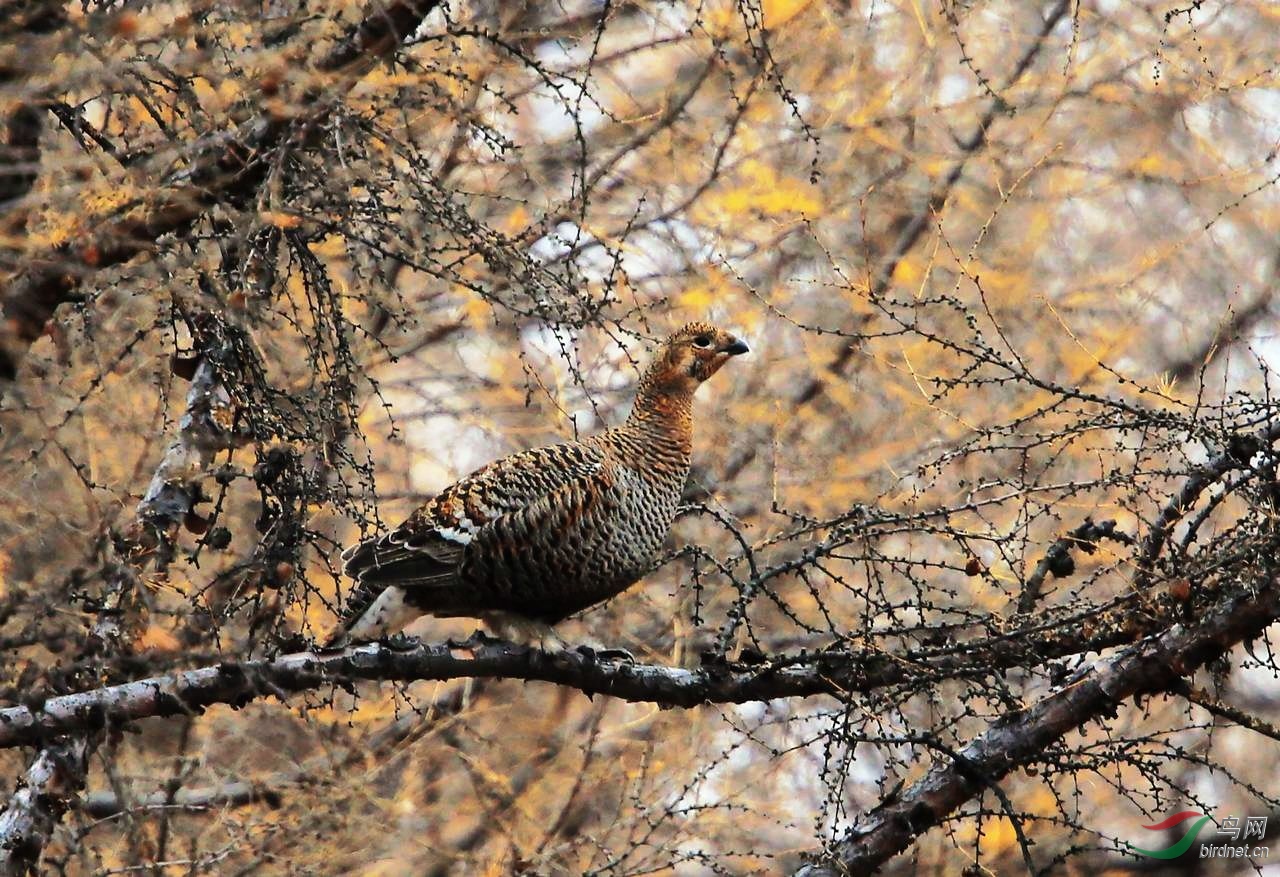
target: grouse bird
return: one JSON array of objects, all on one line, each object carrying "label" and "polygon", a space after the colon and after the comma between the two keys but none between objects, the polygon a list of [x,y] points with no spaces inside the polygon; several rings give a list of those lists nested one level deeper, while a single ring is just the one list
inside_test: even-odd
[{"label": "grouse bird", "polygon": [[668,338],[639,382],[633,408],[625,423],[581,440],[523,451],[488,464],[443,490],[390,533],[361,542],[344,552],[345,572],[358,582],[345,610],[337,641],[359,641],[394,633],[418,615],[482,618],[499,636],[556,641],[549,627],[568,616],[614,596],[639,580],[650,568],[674,519],[690,466],[693,435],[692,403],[695,390],[733,357],[748,352],[748,346],[733,335],[705,322],[690,323]]}]

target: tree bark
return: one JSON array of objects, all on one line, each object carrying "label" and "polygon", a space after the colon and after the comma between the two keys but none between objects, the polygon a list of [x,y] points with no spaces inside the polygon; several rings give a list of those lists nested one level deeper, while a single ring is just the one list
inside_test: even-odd
[{"label": "tree bark", "polygon": [[870,874],[895,855],[907,849],[921,835],[942,822],[960,806],[1022,766],[1032,763],[1046,748],[1088,722],[1116,715],[1125,700],[1173,690],[1183,678],[1238,644],[1255,638],[1280,617],[1280,584],[1273,577],[1256,594],[1242,593],[1227,600],[1193,624],[1180,624],[1078,672],[1066,686],[1023,711],[1006,715],[986,732],[955,752],[946,751],[944,757],[921,779],[900,795],[891,796],[856,824],[824,857],[795,871],[795,877],[843,877]]},{"label": "tree bark", "polygon": [[41,852],[68,807],[68,802],[84,785],[91,745],[89,735],[81,735],[46,746],[32,763],[7,808],[0,816],[0,877],[17,877],[34,871]]}]

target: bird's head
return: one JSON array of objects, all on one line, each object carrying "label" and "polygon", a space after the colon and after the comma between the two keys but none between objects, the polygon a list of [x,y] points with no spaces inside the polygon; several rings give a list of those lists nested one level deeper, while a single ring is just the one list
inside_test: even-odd
[{"label": "bird's head", "polygon": [[686,325],[668,338],[656,357],[646,377],[656,389],[672,394],[691,394],[701,383],[709,378],[731,358],[749,351],[748,346],[733,334],[705,322],[693,322]]}]

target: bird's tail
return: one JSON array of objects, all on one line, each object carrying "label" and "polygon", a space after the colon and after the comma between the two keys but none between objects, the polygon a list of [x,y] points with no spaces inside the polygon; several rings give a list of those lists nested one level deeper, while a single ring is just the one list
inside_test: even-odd
[{"label": "bird's tail", "polygon": [[333,648],[377,637],[377,630],[373,622],[380,613],[373,608],[390,588],[384,582],[366,581],[365,573],[370,570],[376,571],[376,540],[370,539],[353,546],[342,553],[343,571],[355,583],[342,608],[338,624],[325,643],[325,648]]},{"label": "bird's tail", "polygon": [[422,546],[410,547],[393,536],[373,538],[357,544],[343,553],[344,573],[357,582],[344,608],[338,629],[330,639],[330,645],[370,640],[398,632],[415,618],[424,614],[444,614],[460,605],[466,605],[465,593],[460,590],[458,575],[462,546],[448,543],[430,549]]},{"label": "bird's tail", "polygon": [[362,583],[353,595],[337,628],[328,641],[326,647],[330,648],[377,639],[399,631],[421,614],[421,610],[408,605],[404,589],[394,586],[387,586],[373,593],[371,598],[365,600],[360,592],[368,590]]}]

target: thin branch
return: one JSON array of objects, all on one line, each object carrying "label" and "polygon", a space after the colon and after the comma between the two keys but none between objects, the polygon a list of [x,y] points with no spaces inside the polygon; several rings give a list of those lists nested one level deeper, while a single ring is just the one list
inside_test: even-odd
[{"label": "thin branch", "polygon": [[1245,711],[1220,701],[1207,691],[1201,688],[1192,686],[1184,681],[1174,689],[1188,701],[1204,709],[1213,715],[1227,720],[1261,735],[1280,742],[1280,729],[1271,723],[1252,715]]},{"label": "thin branch", "polygon": [[394,752],[467,709],[484,692],[485,680],[466,680],[452,686],[426,706],[410,710],[349,750],[339,758],[328,752],[313,757],[294,768],[256,779],[235,781],[197,788],[180,790],[171,796],[167,790],[157,790],[137,796],[124,796],[111,789],[87,794],[78,806],[81,811],[100,820],[124,812],[171,809],[194,813],[264,803],[271,807],[279,806],[292,789],[322,781],[324,775],[343,773],[367,763],[386,764]]},{"label": "thin branch", "polygon": [[1020,767],[1035,762],[1047,747],[1090,721],[1115,716],[1126,699],[1175,689],[1180,680],[1241,642],[1255,638],[1280,617],[1280,583],[1272,579],[1257,594],[1243,593],[1227,600],[1193,626],[1177,625],[1075,675],[1066,687],[1023,711],[1010,713],[957,752],[950,763],[939,763],[905,792],[864,817],[820,860],[799,868],[794,877],[845,877],[872,873],[891,858],[911,846],[920,835],[938,825],[965,802]]},{"label": "thin branch", "polygon": [[[878,266],[869,292],[872,299],[883,296],[892,283],[896,268],[916,244],[947,201],[971,159],[988,144],[990,128],[1000,113],[1009,111],[1009,105],[997,95],[989,104],[968,136],[959,142],[960,154],[946,174],[916,211],[905,218],[894,244]],[[1035,39],[1019,59],[999,90],[1011,89],[1030,68],[1043,50],[1049,36],[1071,7],[1071,0],[1057,0],[1048,12]],[[808,405],[824,393],[829,379],[841,379],[858,348],[846,339],[833,361],[826,366],[827,376],[817,375],[805,383],[793,397],[791,407],[793,413]],[[728,462],[723,479],[730,481],[756,458],[759,448],[758,443],[754,443]]]},{"label": "thin branch", "polygon": [[[222,335],[207,337],[175,439],[163,455],[147,491],[134,512],[144,536],[142,547],[149,549],[170,544],[168,534],[179,527],[199,496],[199,480],[208,470],[216,453],[234,444],[234,433],[222,425],[234,423],[230,396],[223,384],[218,364],[228,355],[220,346],[227,340]],[[88,757],[99,741],[99,734],[81,734],[71,741],[40,739],[45,745],[30,767],[26,787],[12,798],[7,812],[14,815],[0,826],[0,875],[23,873],[36,866],[42,849],[67,806],[69,798],[84,785]],[[93,628],[93,636],[107,653],[118,653],[122,639],[121,621],[124,603],[134,593],[139,573],[150,560],[159,564],[168,552],[138,552],[126,562],[112,564],[98,607],[98,619]]]},{"label": "thin branch", "polygon": [[1280,440],[1280,423],[1273,423],[1254,435],[1242,434],[1232,437],[1228,447],[1208,461],[1192,470],[1184,482],[1180,491],[1163,506],[1142,541],[1138,554],[1138,571],[1135,577],[1135,589],[1145,590],[1153,574],[1153,565],[1163,549],[1174,527],[1194,506],[1202,494],[1232,470],[1245,468],[1256,453]]},{"label": "thin branch", "polygon": [[1033,610],[1041,595],[1046,578],[1051,573],[1057,578],[1066,578],[1075,572],[1075,563],[1071,550],[1079,550],[1092,555],[1102,539],[1110,538],[1126,544],[1132,542],[1131,537],[1115,529],[1116,523],[1113,519],[1096,523],[1087,518],[1082,524],[1054,542],[1045,553],[1025,582],[1017,604],[1017,612],[1029,612]]},{"label": "thin branch", "polygon": [[1216,329],[1212,336],[1193,349],[1183,352],[1178,358],[1167,365],[1165,370],[1171,380],[1181,381],[1192,379],[1202,372],[1221,352],[1240,340],[1248,337],[1249,333],[1270,315],[1274,291],[1269,289],[1240,310],[1231,312],[1229,318]]},{"label": "thin branch", "polygon": [[194,813],[261,802],[277,808],[283,800],[278,786],[246,781],[235,781],[213,786],[178,790],[172,794],[166,790],[161,790],[124,801],[113,791],[96,792],[85,797],[77,807],[80,811],[95,818],[107,818],[126,811],[157,810],[175,810]]},{"label": "thin branch", "polygon": [[[226,199],[243,200],[255,193],[272,164],[268,157],[298,127],[314,132],[335,105],[332,94],[328,100],[304,101],[297,117],[265,111],[241,125],[232,135],[220,132],[195,143],[189,165],[179,173],[157,181],[143,204],[132,205],[99,222],[86,239],[77,242],[76,250],[94,253],[91,265],[76,257],[69,243],[30,256],[23,271],[8,284],[0,303],[0,382],[13,380],[24,352],[41,334],[47,321],[61,304],[74,299],[83,283],[98,271],[128,261],[154,247],[158,238],[190,227],[212,204]],[[349,74],[335,86],[335,95],[350,89],[375,62],[395,50],[439,4],[439,0],[422,0],[383,7],[377,2],[351,36],[316,63],[320,71]]]}]

